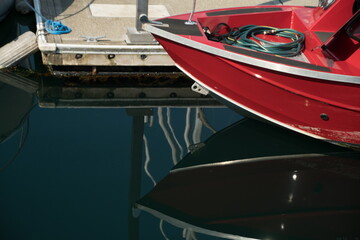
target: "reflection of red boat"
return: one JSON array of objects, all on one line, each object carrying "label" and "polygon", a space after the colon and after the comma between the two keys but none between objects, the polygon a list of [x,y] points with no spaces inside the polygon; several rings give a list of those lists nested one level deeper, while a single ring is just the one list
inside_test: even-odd
[{"label": "reflection of red boat", "polygon": [[174,169],[147,194],[137,202],[137,207],[176,226],[215,236],[232,239],[242,239],[241,236],[259,239],[289,239],[293,240],[304,239],[358,239],[360,232],[360,160],[360,152],[336,146],[266,124],[246,119],[215,134],[204,143],[203,147],[188,155],[176,165]]},{"label": "reflection of red boat", "polygon": [[[288,6],[262,6],[212,10],[194,13],[191,19],[197,23],[193,25],[185,24],[189,18],[189,14],[174,16],[158,20],[164,25],[145,24],[145,29],[152,33],[180,68],[197,82],[203,88],[219,99],[241,111],[313,137],[337,143],[343,143],[357,147],[360,147],[360,64],[359,37],[360,13],[358,9],[358,1],[348,0],[339,0],[335,1],[321,1],[323,6],[316,7]],[[221,23],[227,24],[230,28],[248,25],[264,25],[280,28],[290,28],[304,34],[305,38],[302,50],[296,57],[284,57],[277,54],[266,53],[248,49],[209,39],[214,34],[213,30]],[[271,41],[286,42],[284,38],[273,35],[270,30],[266,35],[257,36]],[[206,29],[210,29],[210,34],[205,34]]]}]

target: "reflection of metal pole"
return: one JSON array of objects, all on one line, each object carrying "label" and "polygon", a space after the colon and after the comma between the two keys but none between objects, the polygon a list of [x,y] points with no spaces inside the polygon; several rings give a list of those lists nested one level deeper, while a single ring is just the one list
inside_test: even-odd
[{"label": "reflection of metal pole", "polygon": [[132,136],[131,153],[131,171],[130,184],[131,184],[129,192],[129,203],[128,222],[129,240],[135,240],[139,239],[138,225],[138,218],[133,216],[133,205],[136,200],[140,198],[141,184],[141,176],[142,154],[142,150],[143,142],[142,138],[144,129],[144,116],[133,116]]},{"label": "reflection of metal pole", "polygon": [[136,3],[136,29],[137,31],[141,31],[142,29],[142,23],[140,21],[140,16],[144,14],[147,15],[148,15],[148,0],[137,0]]},{"label": "reflection of metal pole", "polygon": [[131,174],[130,178],[129,201],[128,222],[128,226],[129,240],[135,240],[139,239],[139,220],[133,213],[133,207],[135,202],[140,198],[141,184],[142,160],[143,145],[144,123],[144,115],[152,115],[152,111],[149,109],[128,109],[127,114],[133,117],[132,128],[131,153]]}]

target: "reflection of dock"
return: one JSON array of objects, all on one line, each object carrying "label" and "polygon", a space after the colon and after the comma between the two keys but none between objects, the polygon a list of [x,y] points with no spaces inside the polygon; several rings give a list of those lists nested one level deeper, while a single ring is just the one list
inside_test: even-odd
[{"label": "reflection of dock", "polygon": [[202,95],[191,90],[192,81],[180,73],[167,74],[163,73],[159,74],[140,73],[132,74],[127,73],[123,75],[103,76],[98,75],[94,76],[66,77],[59,78],[43,79],[39,93],[39,106],[51,108],[58,107],[62,108],[73,107],[119,107],[132,108],[155,107],[173,106],[178,107],[225,107],[211,97]]},{"label": "reflection of dock", "polygon": [[[136,20],[136,12],[137,6],[134,1],[122,0],[66,0],[62,1],[50,0],[34,0],[35,8],[43,14],[48,19],[60,20],[65,25],[72,29],[72,33],[61,35],[50,35],[45,33],[41,17],[37,16],[37,25],[39,37],[38,41],[45,65],[51,65],[55,71],[58,67],[66,66],[66,70],[79,71],[81,65],[80,71],[96,72],[98,66],[112,67],[117,66],[119,71],[121,66],[173,66],[174,64],[160,45],[154,42],[151,35],[141,30],[141,26]],[[192,11],[192,0],[186,0],[179,2],[175,0],[161,0],[151,1],[148,6],[147,0],[137,0],[138,6],[138,14],[148,8],[148,14],[151,19]],[[197,3],[196,10],[210,9],[244,5],[271,4],[279,4],[278,0],[265,1],[261,0],[245,0],[240,2],[236,0],[203,1]],[[287,4],[301,4],[314,2],[309,0],[298,0],[286,1],[282,0]]]}]

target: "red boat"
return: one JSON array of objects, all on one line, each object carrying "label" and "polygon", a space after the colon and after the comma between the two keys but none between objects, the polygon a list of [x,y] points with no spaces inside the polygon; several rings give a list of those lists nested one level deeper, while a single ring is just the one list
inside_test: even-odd
[{"label": "red boat", "polygon": [[[178,67],[195,81],[193,88],[206,94],[208,92],[217,99],[238,110],[244,115],[259,118],[310,136],[338,144],[360,148],[360,35],[360,20],[359,1],[347,0],[321,0],[318,7],[290,6],[283,5],[244,7],[205,11],[179,15],[148,22],[144,26],[147,31],[151,32],[172,58]],[[242,28],[248,34],[246,39],[236,34]],[[289,52],[282,53],[282,44],[291,46]],[[244,42],[251,42],[251,47],[245,46]],[[261,49],[251,48],[255,45]],[[256,29],[252,33],[249,28]]]}]

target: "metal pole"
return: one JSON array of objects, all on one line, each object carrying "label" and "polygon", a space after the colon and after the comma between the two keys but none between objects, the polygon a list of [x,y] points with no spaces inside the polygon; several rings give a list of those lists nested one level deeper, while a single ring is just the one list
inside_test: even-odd
[{"label": "metal pole", "polygon": [[196,0],[193,0],[193,6],[192,11],[189,17],[188,21],[185,22],[186,25],[194,25],[198,24],[196,22],[192,20],[193,15],[195,11],[196,5]]},{"label": "metal pole", "polygon": [[140,15],[144,14],[147,15],[148,15],[148,0],[137,0],[136,3],[136,30],[138,31],[142,31],[142,23],[140,21]]}]

